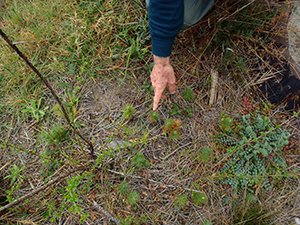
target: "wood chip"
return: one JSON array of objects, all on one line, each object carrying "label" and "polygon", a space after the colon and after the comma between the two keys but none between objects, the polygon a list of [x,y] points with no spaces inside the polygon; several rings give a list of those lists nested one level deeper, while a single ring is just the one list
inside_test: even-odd
[{"label": "wood chip", "polygon": [[218,80],[218,72],[216,70],[212,69],[211,72],[211,76],[212,80],[210,94],[209,106],[213,105],[216,101],[217,91],[216,89]]}]

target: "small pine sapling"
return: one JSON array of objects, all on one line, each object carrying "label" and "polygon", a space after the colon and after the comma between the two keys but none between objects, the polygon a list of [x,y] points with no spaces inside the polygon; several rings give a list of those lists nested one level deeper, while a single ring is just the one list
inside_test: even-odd
[{"label": "small pine sapling", "polygon": [[180,132],[179,132],[181,125],[181,120],[178,120],[166,119],[163,127],[163,131],[164,133],[168,133],[172,139],[177,140],[180,136]]},{"label": "small pine sapling", "polygon": [[206,220],[201,224],[204,225],[212,225],[212,222],[210,220]]},{"label": "small pine sapling", "polygon": [[141,170],[142,169],[147,168],[149,165],[149,161],[144,157],[143,153],[139,152],[132,158],[132,161],[135,167],[136,167]]},{"label": "small pine sapling", "polygon": [[186,87],[182,94],[182,96],[185,100],[189,102],[193,102],[194,98],[194,93],[191,87]]},{"label": "small pine sapling", "polygon": [[211,157],[212,150],[211,149],[211,148],[206,146],[206,147],[201,148],[200,151],[199,156],[202,161],[206,163],[206,162],[210,161]]},{"label": "small pine sapling", "polygon": [[132,206],[136,205],[140,200],[140,196],[139,195],[136,191],[132,191],[132,193],[131,191],[127,197],[127,201],[129,205],[130,204]]},{"label": "small pine sapling", "polygon": [[130,185],[125,181],[124,181],[118,185],[117,189],[120,194],[121,195],[123,196],[129,193],[130,189]]},{"label": "small pine sapling", "polygon": [[42,132],[40,138],[48,144],[61,144],[68,140],[69,129],[68,129],[64,126],[56,124],[57,125],[53,125],[49,133],[48,133],[45,131]]}]

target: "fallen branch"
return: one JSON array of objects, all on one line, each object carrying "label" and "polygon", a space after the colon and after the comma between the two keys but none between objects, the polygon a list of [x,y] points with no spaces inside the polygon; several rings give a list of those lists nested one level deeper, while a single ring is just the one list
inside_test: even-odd
[{"label": "fallen branch", "polygon": [[4,40],[8,43],[10,47],[16,51],[17,53],[25,62],[40,78],[50,91],[60,106],[64,116],[67,121],[69,125],[79,137],[87,143],[89,147],[91,156],[94,158],[95,158],[94,153],[94,148],[92,142],[91,142],[84,137],[81,133],[77,131],[75,125],[71,123],[70,119],[62,103],[49,83],[45,78],[39,71],[28,59],[18,48],[8,37],[0,28],[0,34]]},{"label": "fallen branch", "polygon": [[[30,197],[44,190],[48,187],[52,185],[57,182],[66,177],[75,171],[74,169],[66,174],[60,176],[50,181],[46,184],[40,187],[25,195],[4,206],[0,208],[0,213],[5,210],[10,208],[24,201]],[[81,168],[83,169],[87,168],[85,167]],[[77,168],[76,170],[78,170]]]}]

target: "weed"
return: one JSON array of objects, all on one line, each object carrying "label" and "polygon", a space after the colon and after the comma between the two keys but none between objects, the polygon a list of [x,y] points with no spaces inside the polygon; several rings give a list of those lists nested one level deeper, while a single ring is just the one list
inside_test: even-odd
[{"label": "weed", "polygon": [[197,206],[203,205],[203,204],[207,203],[208,200],[206,195],[203,193],[196,192],[192,191],[191,196],[192,202]]},{"label": "weed", "polygon": [[13,185],[15,181],[19,180],[18,179],[22,180],[23,179],[23,175],[22,177],[21,172],[26,168],[22,167],[18,167],[15,163],[12,168],[9,168],[9,170],[11,173],[11,174],[3,178],[6,179],[11,179],[10,185]]},{"label": "weed", "polygon": [[182,96],[185,100],[189,102],[193,102],[194,98],[194,93],[191,87],[186,87],[183,92],[182,95]]},{"label": "weed", "polygon": [[158,122],[159,118],[159,113],[155,111],[153,112],[151,112],[149,116],[151,122],[156,122],[154,123]]},{"label": "weed", "polygon": [[183,209],[186,205],[187,203],[187,195],[185,194],[181,194],[183,195],[180,195],[176,197],[174,202],[175,206],[178,206]]},{"label": "weed", "polygon": [[45,115],[45,111],[49,108],[47,107],[46,107],[43,109],[41,109],[42,98],[39,98],[39,99],[36,104],[35,101],[31,99],[30,103],[28,103],[25,105],[25,109],[22,110],[23,113],[27,113],[26,112],[30,113],[32,117],[33,117],[38,121]]},{"label": "weed", "polygon": [[187,115],[188,117],[192,117],[193,114],[192,113],[193,110],[191,109],[193,108],[187,107],[186,106],[185,110],[188,114]]},{"label": "weed", "polygon": [[136,191],[132,191],[132,193],[131,191],[127,197],[127,201],[129,205],[130,204],[132,206],[136,205],[140,200],[140,196],[139,195]]},{"label": "weed", "polygon": [[148,90],[152,93],[154,92],[154,90],[153,86],[146,82],[144,82],[144,85],[143,83],[142,88],[145,88],[143,89]]},{"label": "weed", "polygon": [[248,115],[239,116],[234,127],[233,125],[231,129],[227,129],[226,135],[222,134],[215,136],[220,138],[219,142],[224,144],[227,151],[226,157],[228,157],[228,159],[221,169],[221,173],[229,177],[224,181],[235,188],[239,187],[244,188],[262,184],[267,189],[271,188],[269,181],[265,175],[266,175],[284,172],[286,165],[285,159],[281,156],[283,147],[289,143],[288,139],[290,135],[290,131],[279,128],[280,126],[274,126],[270,119],[267,117],[262,117],[258,111],[254,115],[246,114]]},{"label": "weed", "polygon": [[132,158],[132,161],[135,167],[136,167],[141,170],[142,169],[147,168],[149,165],[149,161],[144,157],[143,153],[139,152]]},{"label": "weed", "polygon": [[184,114],[182,112],[176,104],[173,104],[173,108],[170,110],[169,114],[170,116],[175,115],[177,114],[181,116],[182,115]]},{"label": "weed", "polygon": [[230,116],[229,118],[225,113],[219,120],[219,124],[222,129],[226,132],[230,131],[233,124],[233,120]]},{"label": "weed", "polygon": [[135,110],[132,105],[126,105],[123,109],[123,116],[124,118],[129,120],[132,119],[135,113]]}]

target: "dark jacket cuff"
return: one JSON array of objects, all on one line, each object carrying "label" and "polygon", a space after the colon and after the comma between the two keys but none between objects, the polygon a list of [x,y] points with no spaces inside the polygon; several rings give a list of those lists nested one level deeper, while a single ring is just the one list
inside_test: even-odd
[{"label": "dark jacket cuff", "polygon": [[153,36],[155,37],[152,37],[152,52],[155,56],[162,57],[167,57],[171,55],[172,48],[174,41],[175,38],[169,39],[161,38],[157,37]]}]

